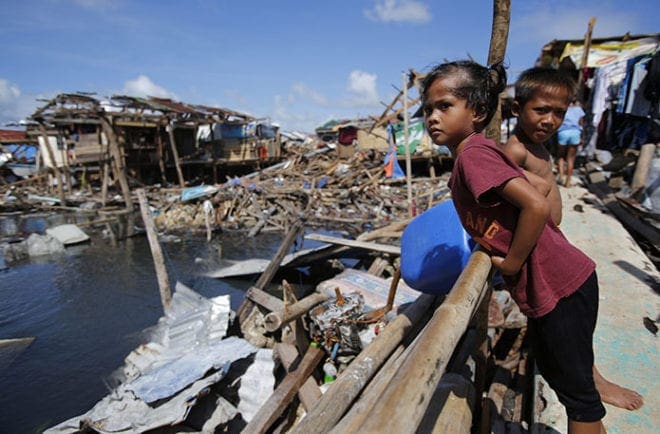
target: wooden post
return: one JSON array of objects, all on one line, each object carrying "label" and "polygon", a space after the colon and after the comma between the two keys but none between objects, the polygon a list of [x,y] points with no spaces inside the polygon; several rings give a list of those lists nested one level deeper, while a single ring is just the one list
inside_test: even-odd
[{"label": "wooden post", "polygon": [[173,123],[169,122],[165,129],[167,130],[172,152],[175,165],[179,182],[181,188],[185,188],[185,181],[182,172],[177,148],[173,128]]},{"label": "wooden post", "polygon": [[645,186],[647,180],[651,162],[655,154],[656,148],[656,143],[649,143],[642,146],[636,165],[631,185],[632,196],[639,197]]},{"label": "wooden post", "polygon": [[96,134],[98,142],[100,148],[99,163],[99,169],[102,177],[102,181],[101,196],[102,207],[105,207],[107,198],[108,185],[109,181],[109,167],[108,160],[109,158],[107,144],[105,146],[103,143],[103,134],[99,125],[96,125]]},{"label": "wooden post", "polygon": [[[491,36],[488,59],[488,64],[492,65],[503,61],[505,55],[509,31],[511,2],[510,0],[494,0],[493,19]],[[499,144],[501,140],[501,111],[499,103],[495,114],[485,130],[485,136],[493,140]]]},{"label": "wooden post", "polygon": [[71,195],[72,190],[72,186],[70,170],[68,159],[68,143],[64,135],[59,131],[58,134],[61,138],[62,142],[62,149],[60,150],[62,158],[63,167],[65,180],[67,184],[67,190]]},{"label": "wooden post", "polygon": [[46,128],[44,124],[39,123],[39,129],[42,136],[44,140],[45,144],[46,151],[53,167],[57,181],[57,187],[58,195],[62,205],[66,203],[63,186],[62,185],[63,180],[55,158],[55,155],[50,145],[48,136]]},{"label": "wooden post", "polygon": [[166,268],[164,263],[164,259],[156,230],[149,211],[149,207],[145,193],[143,189],[137,189],[137,195],[139,200],[140,208],[152,254],[156,271],[161,299],[163,305],[164,311],[168,308],[172,298],[170,283]]},{"label": "wooden post", "polygon": [[166,167],[164,161],[164,147],[161,128],[160,124],[157,128],[157,151],[159,163],[159,166],[161,174],[161,180],[164,187],[167,186]]},{"label": "wooden post", "polygon": [[359,429],[359,433],[404,432],[415,432],[425,413],[430,400],[461,337],[464,333],[487,287],[487,277],[491,267],[490,256],[480,249],[472,254],[468,263],[445,300],[438,308],[424,330],[415,343],[414,347],[397,372],[374,407],[369,417]]},{"label": "wooden post", "polygon": [[213,180],[214,184],[218,184],[217,161],[215,150],[215,138],[213,128],[213,122],[209,123],[210,131],[210,139],[211,137],[210,145],[210,149],[213,168],[212,166]]},{"label": "wooden post", "polygon": [[588,28],[585,37],[582,56],[580,64],[580,69],[578,77],[577,92],[577,97],[580,102],[584,103],[584,70],[588,65],[588,59],[590,48],[592,35],[594,26],[596,21],[596,17],[591,17],[588,23]]},{"label": "wooden post", "polygon": [[414,207],[412,193],[412,176],[411,159],[409,145],[409,130],[408,132],[409,124],[408,101],[408,86],[407,73],[402,73],[403,83],[403,102],[404,124],[404,141],[406,164],[407,193],[409,217],[414,217],[416,213]]},{"label": "wooden post", "polygon": [[487,399],[482,402],[481,398],[486,387],[486,379],[488,363],[489,349],[488,324],[488,316],[491,294],[492,296],[492,286],[489,278],[488,287],[474,318],[476,339],[476,345],[473,352],[473,358],[475,362],[474,385],[474,391],[479,400],[473,416],[477,421],[482,419],[482,411],[485,411],[484,406],[489,405]]},{"label": "wooden post", "polygon": [[249,423],[243,429],[242,433],[266,433],[271,426],[280,416],[284,410],[290,403],[298,392],[302,384],[305,383],[319,363],[325,357],[325,351],[320,348],[313,346],[309,346],[298,368],[287,375]]},{"label": "wooden post", "polygon": [[395,317],[371,343],[360,353],[342,373],[301,422],[292,429],[291,434],[305,434],[311,432],[327,432],[337,423],[358,395],[404,338],[424,316],[435,300],[435,296],[427,294],[422,294],[403,313]]},{"label": "wooden post", "polygon": [[124,161],[119,148],[115,133],[109,121],[105,117],[100,116],[101,125],[108,141],[108,144],[111,156],[116,169],[116,173],[123,195],[125,203],[127,209],[132,210],[133,206],[130,188],[126,177]]}]

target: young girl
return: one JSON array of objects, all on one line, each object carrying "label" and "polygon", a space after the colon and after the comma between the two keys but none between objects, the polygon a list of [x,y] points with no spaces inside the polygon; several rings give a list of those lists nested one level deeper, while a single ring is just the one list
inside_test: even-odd
[{"label": "young girl", "polygon": [[463,225],[473,239],[491,253],[493,266],[501,272],[514,299],[529,319],[533,345],[539,370],[566,408],[569,421],[569,433],[605,433],[601,420],[606,413],[594,384],[592,369],[594,358],[592,342],[598,307],[598,287],[594,262],[578,249],[569,243],[550,218],[550,205],[546,198],[528,182],[519,166],[511,161],[493,141],[487,139],[480,133],[488,123],[496,110],[499,96],[506,84],[506,75],[501,64],[487,68],[471,61],[460,61],[438,65],[426,76],[422,85],[422,97],[426,128],[435,144],[448,146],[456,160],[449,181],[453,201]]}]

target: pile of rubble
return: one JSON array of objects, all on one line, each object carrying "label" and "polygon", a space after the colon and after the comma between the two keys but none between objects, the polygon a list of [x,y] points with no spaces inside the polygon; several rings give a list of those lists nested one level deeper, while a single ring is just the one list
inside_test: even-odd
[{"label": "pile of rubble", "polygon": [[241,178],[234,178],[212,189],[213,193],[200,198],[196,201],[181,202],[175,197],[160,196],[156,199],[157,190],[150,191],[150,197],[160,203],[160,210],[155,218],[156,226],[163,231],[189,230],[193,228],[203,229],[207,220],[203,199],[209,200],[213,206],[212,226],[216,229],[246,229],[253,235],[263,230],[286,231],[292,221],[298,218],[304,218],[308,227],[341,227],[351,232],[360,232],[408,218],[411,212],[416,214],[447,198],[449,192],[446,186],[447,177],[429,178],[412,177],[411,182],[411,206],[408,200],[408,188],[405,178],[386,178],[383,162],[384,155],[376,151],[358,152],[348,160],[338,159],[333,151],[327,148],[320,152],[301,154],[283,163]]}]

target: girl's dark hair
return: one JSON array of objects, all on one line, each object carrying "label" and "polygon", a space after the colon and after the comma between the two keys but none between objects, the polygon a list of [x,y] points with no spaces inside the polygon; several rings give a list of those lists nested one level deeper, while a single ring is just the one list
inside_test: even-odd
[{"label": "girl's dark hair", "polygon": [[422,103],[424,104],[428,96],[428,90],[435,80],[455,75],[459,77],[459,85],[451,91],[456,97],[467,100],[467,107],[475,109],[478,115],[486,114],[482,127],[488,124],[497,110],[500,93],[506,88],[506,72],[502,63],[497,63],[488,67],[483,66],[473,61],[465,60],[440,64],[434,67],[424,78],[422,82]]}]

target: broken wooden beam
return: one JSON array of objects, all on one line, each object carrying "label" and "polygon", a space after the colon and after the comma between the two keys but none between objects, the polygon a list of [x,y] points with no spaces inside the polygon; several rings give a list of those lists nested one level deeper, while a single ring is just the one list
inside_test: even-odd
[{"label": "broken wooden beam", "polygon": [[363,241],[353,240],[312,233],[314,234],[306,234],[305,239],[313,240],[317,241],[354,247],[385,253],[399,255],[401,254],[401,250],[399,246],[395,246]]},{"label": "broken wooden beam", "polygon": [[[298,392],[298,397],[307,412],[318,400],[322,395],[322,393],[314,378],[310,377],[303,383]],[[277,343],[274,349],[281,361],[287,372],[291,372],[295,362],[300,356],[295,346],[290,344],[282,343]]]},{"label": "broken wooden beam", "polygon": [[153,221],[151,217],[147,200],[146,195],[143,189],[138,189],[137,192],[140,208],[152,254],[158,282],[159,290],[164,311],[168,308],[172,298],[170,283],[166,268],[164,262],[164,258]]},{"label": "broken wooden beam", "polygon": [[322,361],[326,354],[324,350],[316,346],[310,345],[302,360],[296,370],[290,372],[276,388],[274,392],[262,406],[257,413],[252,419],[244,428],[242,432],[252,434],[257,433],[261,434],[266,433],[273,423],[280,417],[282,413],[291,402],[298,392],[301,386],[305,383],[319,363]]},{"label": "broken wooden beam", "polygon": [[268,332],[273,332],[279,329],[283,325],[303,316],[305,314],[313,307],[329,299],[329,295],[318,293],[314,293],[295,303],[282,307],[281,309],[272,311],[265,316],[264,321],[264,326]]}]

